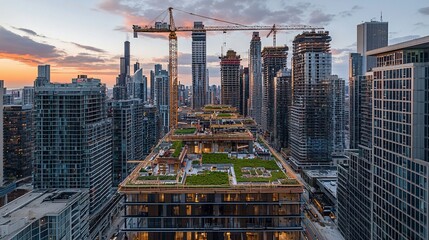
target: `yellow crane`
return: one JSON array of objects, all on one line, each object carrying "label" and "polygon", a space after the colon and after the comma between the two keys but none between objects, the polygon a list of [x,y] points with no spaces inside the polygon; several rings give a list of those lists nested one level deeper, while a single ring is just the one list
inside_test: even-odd
[{"label": "yellow crane", "polygon": [[208,31],[220,31],[224,32],[229,31],[233,31],[266,30],[271,32],[267,36],[268,38],[272,32],[273,34],[273,43],[275,48],[276,42],[276,32],[279,30],[321,30],[325,28],[321,27],[304,25],[277,25],[269,26],[259,25],[249,26],[209,17],[176,9],[174,9],[191,15],[230,24],[232,25],[220,26],[205,26],[202,28],[204,29],[184,26],[175,26],[173,14],[173,7],[168,7],[169,17],[169,24],[157,22],[155,25],[145,26],[133,25],[134,38],[137,38],[139,32],[144,33],[169,33],[169,55],[170,97],[169,108],[170,106],[169,119],[169,126],[171,130],[177,127],[178,113],[178,80],[177,82],[178,56],[177,37],[176,32]]}]

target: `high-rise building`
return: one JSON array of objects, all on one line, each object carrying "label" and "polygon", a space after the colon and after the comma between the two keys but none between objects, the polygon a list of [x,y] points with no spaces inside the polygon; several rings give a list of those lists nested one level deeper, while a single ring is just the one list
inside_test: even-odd
[{"label": "high-rise building", "polygon": [[138,68],[134,73],[132,77],[131,76],[131,81],[127,84],[128,94],[130,98],[136,98],[141,99],[146,102],[147,100],[147,79],[145,75],[143,75],[143,69],[139,67],[138,63],[133,66],[138,67]]},{"label": "high-rise building", "polygon": [[117,187],[119,183],[123,181],[125,177],[129,174],[132,169],[133,165],[127,164],[127,161],[134,160],[139,160],[143,159],[143,140],[145,133],[143,130],[144,106],[143,100],[135,98],[137,99],[122,100],[112,101],[112,108],[113,130],[113,157],[112,172],[113,170],[112,179],[113,187]]},{"label": "high-rise building", "polygon": [[321,81],[324,86],[325,84],[328,111],[327,113],[329,118],[328,125],[328,130],[330,145],[329,143],[331,149],[329,150],[333,155],[342,156],[344,155],[345,145],[345,116],[344,112],[345,90],[345,81],[336,75],[332,75]]},{"label": "high-rise building", "polygon": [[278,149],[285,148],[289,148],[289,109],[291,105],[292,99],[292,86],[291,71],[285,68],[279,71],[274,79],[274,129],[274,146]]},{"label": "high-rise building", "polygon": [[88,189],[69,189],[59,190],[52,189],[44,191],[37,190],[26,194],[6,205],[0,209],[0,220],[2,223],[2,229],[0,236],[3,239],[19,240],[36,239],[90,239],[89,232],[89,219],[88,208],[89,204]]},{"label": "high-rise building", "polygon": [[148,104],[144,106],[143,113],[144,117],[143,118],[143,155],[146,156],[150,153],[152,149],[157,143],[161,136],[159,134],[161,126],[160,118],[158,109],[153,105]]},{"label": "high-rise building", "polygon": [[359,124],[355,131],[359,133],[355,139],[357,146],[355,150],[346,151],[348,162],[338,165],[338,188],[337,192],[338,198],[338,210],[337,210],[339,230],[346,239],[371,239],[371,215],[372,193],[372,80],[373,78],[371,73],[367,73],[366,76],[360,76],[353,82],[359,87],[357,92],[359,103],[352,105],[350,112],[356,112],[359,116]]},{"label": "high-rise building", "polygon": [[3,134],[4,130],[3,126],[4,122],[3,111],[3,104],[4,84],[4,80],[0,80],[0,187],[3,186],[4,178],[4,138]]},{"label": "high-rise building", "polygon": [[120,72],[116,80],[116,83],[113,90],[113,98],[116,100],[121,100],[128,99],[127,83],[130,81],[130,42],[125,40],[124,45],[124,57],[120,57]]},{"label": "high-rise building", "polygon": [[34,87],[26,86],[25,85],[23,89],[22,100],[22,105],[33,105],[34,103]]},{"label": "high-rise building", "polygon": [[[231,121],[231,117],[237,117],[236,108],[228,106],[209,105],[204,108],[204,116],[197,114],[193,120],[200,123],[205,133],[201,134],[195,128],[177,129],[167,135],[144,161],[137,166],[125,181],[120,184],[119,192],[124,195],[124,219],[126,223],[121,231],[126,233],[129,238],[145,240],[160,239],[195,240],[200,239],[222,239],[299,240],[303,232],[302,217],[303,203],[302,199],[303,187],[290,173],[282,170],[280,161],[268,155],[264,160],[256,159],[253,154],[254,138],[248,127]],[[188,160],[186,156],[192,154],[202,154],[201,160]],[[240,160],[235,159],[239,153],[243,153]],[[208,171],[201,166],[209,166],[212,170]]]},{"label": "high-rise building", "polygon": [[261,43],[259,35],[259,32],[253,32],[252,39],[250,43],[249,60],[249,101],[250,105],[249,109],[250,115],[258,124],[261,124],[262,95],[262,72]]},{"label": "high-rise building", "polygon": [[170,96],[169,87],[170,89],[169,75],[168,71],[162,69],[161,64],[157,70],[157,65],[155,65],[156,72],[155,77],[154,100],[154,104],[158,109],[160,115],[161,123],[160,135],[163,136],[169,131],[169,102]]},{"label": "high-rise building", "polygon": [[38,68],[38,75],[34,83],[34,86],[37,87],[41,86],[45,84],[50,83],[50,65],[39,65]]},{"label": "high-rise building", "polygon": [[150,70],[150,88],[149,95],[150,101],[153,105],[154,97],[154,90],[155,72],[152,70]]},{"label": "high-rise building", "polygon": [[373,164],[372,225],[372,239],[429,239],[429,191],[428,187],[429,177],[429,120],[429,36],[421,38],[377,49],[367,52],[368,56],[376,56],[376,65],[373,69],[373,99],[372,103],[373,119],[372,134]]},{"label": "high-rise building", "polygon": [[99,79],[89,78],[85,74],[72,79],[72,83],[64,84],[46,84],[35,89],[35,155],[33,179],[34,189],[45,189],[56,188],[60,189],[73,188],[88,188],[90,193],[90,215],[96,214],[110,199],[112,160],[112,120],[107,117],[106,87]]},{"label": "high-rise building", "polygon": [[376,49],[367,52],[368,56],[376,57],[376,64],[369,73],[356,84],[359,104],[354,104],[360,117],[359,133],[356,140],[358,147],[355,154],[351,154],[348,165],[340,165],[346,174],[339,175],[338,196],[338,221],[346,223],[338,226],[346,239],[428,239],[428,228],[429,217],[427,205],[429,201],[427,184],[429,180],[427,163],[429,159],[429,122],[424,120],[429,118],[429,45],[429,36],[394,45]]},{"label": "high-rise building", "polygon": [[372,104],[373,74],[366,72],[375,66],[375,57],[371,56],[367,56],[367,51],[387,46],[388,28],[388,23],[372,21],[357,25],[357,53],[351,53],[349,59],[349,88],[350,104],[349,127],[350,149],[357,149],[346,152],[348,160],[348,162],[338,166],[339,171],[338,178],[338,214],[339,230],[346,239],[371,239],[372,218],[371,217],[373,197],[372,196],[373,173],[372,164],[373,153],[372,144],[372,127],[373,123]]},{"label": "high-rise building", "polygon": [[288,49],[287,45],[282,47],[266,47],[262,50],[263,68],[262,100],[261,121],[262,129],[268,132],[272,138],[274,129],[274,92],[274,78],[278,71],[286,67],[287,59],[287,53]]},{"label": "high-rise building", "polygon": [[386,22],[370,21],[372,22],[367,22],[357,25],[357,53],[351,53],[349,59],[349,71],[350,105],[349,127],[350,149],[357,149],[359,144],[360,134],[360,115],[358,111],[360,102],[360,93],[363,84],[365,84],[365,73],[375,66],[375,57],[371,56],[367,56],[366,52],[375,49],[387,46],[388,42],[388,23]]},{"label": "high-rise building", "polygon": [[321,82],[326,79],[331,75],[331,61],[330,44],[331,38],[328,31],[322,31],[318,32],[313,31],[309,32],[305,32],[296,36],[293,42],[292,71],[293,80],[292,105],[290,119],[290,137],[291,159],[292,166],[296,169],[307,166],[318,165],[330,165],[331,158],[328,123],[330,119],[328,115],[326,89]]},{"label": "high-rise building", "polygon": [[32,172],[32,167],[34,155],[34,137],[33,114],[33,110],[31,105],[9,105],[3,107],[4,125],[3,135],[4,149],[4,174],[5,178],[11,181],[31,176]]},{"label": "high-rise building", "polygon": [[192,101],[192,105],[193,109],[197,109],[201,108],[206,104],[208,87],[206,71],[206,31],[204,30],[204,26],[202,22],[194,22],[194,29],[201,29],[201,31],[198,30],[192,31],[192,94],[193,96]]},{"label": "high-rise building", "polygon": [[250,96],[249,95],[249,69],[248,67],[244,67],[242,73],[241,80],[242,78],[242,92],[241,90],[242,96],[242,112],[239,113],[243,115],[244,116],[249,116],[249,104],[250,106],[249,100]]},{"label": "high-rise building", "polygon": [[359,75],[363,75],[373,67],[375,67],[376,62],[375,61],[375,57],[371,56],[367,56],[366,52],[375,49],[382,47],[387,46],[388,42],[388,22],[376,21],[372,21],[370,22],[365,22],[361,24],[357,25],[357,53],[362,54],[362,71]]},{"label": "high-rise building", "polygon": [[349,89],[350,87],[349,96],[350,105],[349,118],[349,136],[350,140],[349,149],[358,149],[358,141],[360,134],[360,116],[359,111],[361,84],[362,81],[365,81],[364,76],[362,73],[362,55],[358,53],[350,53],[349,58]]},{"label": "high-rise building", "polygon": [[232,50],[228,50],[226,55],[220,58],[221,59],[220,63],[221,67],[220,69],[221,73],[221,104],[230,105],[239,109],[240,105],[240,88],[241,90],[240,81],[240,60],[241,62],[240,56],[236,54],[236,52]]}]

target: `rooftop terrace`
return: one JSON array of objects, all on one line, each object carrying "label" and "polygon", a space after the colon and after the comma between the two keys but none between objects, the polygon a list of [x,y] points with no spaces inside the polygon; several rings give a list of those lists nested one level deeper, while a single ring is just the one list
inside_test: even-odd
[{"label": "rooftop terrace", "polygon": [[[202,153],[204,154],[190,154],[181,161],[178,158],[177,161],[164,164],[160,164],[160,156],[156,153],[152,153],[141,163],[137,167],[124,181],[121,185],[121,189],[138,187],[139,188],[151,187],[166,188],[176,187],[187,188],[237,188],[249,186],[267,186],[271,187],[292,186],[300,186],[297,181],[286,173],[281,164],[274,158],[268,160],[264,160],[257,158],[252,154]],[[183,145],[183,152],[185,148]]]}]

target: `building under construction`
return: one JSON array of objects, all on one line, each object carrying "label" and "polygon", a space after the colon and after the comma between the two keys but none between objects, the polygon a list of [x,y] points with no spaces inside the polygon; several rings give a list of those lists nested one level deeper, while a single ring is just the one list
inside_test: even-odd
[{"label": "building under construction", "polygon": [[231,105],[239,109],[241,104],[240,93],[241,88],[240,83],[240,64],[241,60],[239,55],[237,55],[235,51],[231,50],[227,50],[226,56],[222,56],[220,61],[221,69],[221,103]]},{"label": "building under construction", "polygon": [[[119,191],[125,196],[125,224],[123,230],[130,239],[175,239],[179,240],[240,239],[284,239],[299,239],[302,231],[301,220],[303,216],[301,212],[302,205],[301,196],[304,187],[289,173],[285,171],[286,165],[269,156],[265,161],[253,152],[253,145],[260,149],[265,148],[262,143],[254,142],[253,134],[247,129],[248,122],[241,120],[240,116],[233,112],[230,106],[205,106],[202,113],[197,113],[192,124],[173,130],[159,142],[153,151],[120,185]],[[243,149],[240,145],[247,145]]]}]

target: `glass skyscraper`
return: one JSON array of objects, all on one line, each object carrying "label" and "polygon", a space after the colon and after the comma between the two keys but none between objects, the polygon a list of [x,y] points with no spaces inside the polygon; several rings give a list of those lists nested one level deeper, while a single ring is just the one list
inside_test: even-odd
[{"label": "glass skyscraper", "polygon": [[35,155],[33,179],[34,189],[45,189],[56,188],[60,189],[71,188],[89,188],[90,202],[90,214],[94,214],[106,203],[110,200],[112,161],[112,120],[107,117],[106,86],[98,79],[88,78],[84,75],[80,75],[68,84],[46,84],[35,89]]},{"label": "glass skyscraper", "polygon": [[203,31],[204,26],[202,22],[194,22],[194,29],[203,29],[200,31],[193,31],[192,34],[192,96],[193,94],[192,103],[192,108],[197,109],[202,108],[207,102],[207,96],[208,76],[206,76],[206,33],[204,29]]}]

